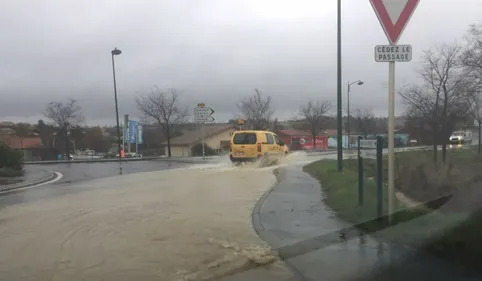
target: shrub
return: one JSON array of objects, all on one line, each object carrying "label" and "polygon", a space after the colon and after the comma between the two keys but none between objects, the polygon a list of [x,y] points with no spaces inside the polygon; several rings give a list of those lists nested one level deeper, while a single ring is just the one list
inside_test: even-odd
[{"label": "shrub", "polygon": [[[200,142],[199,144],[195,144],[191,149],[191,155],[194,156],[202,156],[202,145]],[[205,155],[207,156],[212,155],[216,155],[215,151],[207,145],[205,143]]]},{"label": "shrub", "polygon": [[23,174],[23,154],[21,151],[17,151],[12,149],[8,146],[0,142],[0,173],[4,176],[18,176]]}]

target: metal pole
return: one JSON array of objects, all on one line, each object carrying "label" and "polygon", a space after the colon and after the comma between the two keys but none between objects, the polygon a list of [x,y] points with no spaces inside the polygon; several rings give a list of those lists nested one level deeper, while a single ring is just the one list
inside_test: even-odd
[{"label": "metal pole", "polygon": [[363,195],[364,189],[364,172],[363,161],[363,157],[361,154],[361,142],[362,138],[360,135],[357,139],[358,151],[358,200],[359,206],[363,206],[364,197],[364,193]]},{"label": "metal pole", "polygon": [[139,126],[136,122],[136,129],[135,134],[136,132],[136,136],[135,141],[136,139],[135,146],[135,152],[137,156],[138,152],[138,146],[139,130]]},{"label": "metal pole", "polygon": [[119,160],[120,174],[122,174],[122,166],[121,147],[121,143],[120,130],[119,121],[118,102],[117,96],[116,81],[115,71],[114,54],[112,54],[112,60],[113,74],[114,88],[115,106],[116,116],[117,132],[117,136],[119,147],[118,145]]},{"label": "metal pole", "polygon": [[342,137],[343,137],[342,130],[342,57],[341,50],[342,52],[341,43],[341,0],[338,0],[337,9],[337,158],[338,170],[339,172],[343,171],[343,151],[342,144],[343,146]]},{"label": "metal pole", "polygon": [[201,127],[202,141],[202,155],[204,161],[205,158],[205,145],[204,141],[205,143],[204,138],[204,123],[201,123]]},{"label": "metal pole", "polygon": [[389,224],[392,220],[392,216],[394,209],[394,199],[395,195],[394,178],[395,157],[394,152],[394,126],[395,104],[395,62],[389,62],[389,105],[388,128],[388,209],[388,213]]},{"label": "metal pole", "polygon": [[383,216],[383,140],[381,136],[377,136],[377,149],[376,147],[377,152],[376,154],[377,178],[376,182],[377,188],[377,216],[379,221],[381,221]]},{"label": "metal pole", "polygon": [[128,151],[130,157],[131,150],[131,146],[130,139],[131,141],[130,130],[130,125],[128,122],[127,128],[129,136],[128,141],[127,139]]},{"label": "metal pole", "polygon": [[350,148],[350,90],[351,86],[349,82],[348,83],[347,100],[347,124],[346,129],[348,141],[348,148]]}]

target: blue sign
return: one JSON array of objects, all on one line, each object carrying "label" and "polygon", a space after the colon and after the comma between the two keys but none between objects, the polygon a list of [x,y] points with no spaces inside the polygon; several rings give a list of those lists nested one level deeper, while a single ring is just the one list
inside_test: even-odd
[{"label": "blue sign", "polygon": [[127,138],[127,142],[133,144],[137,143],[136,142],[136,136],[137,126],[137,122],[133,120],[129,120],[129,128]]},{"label": "blue sign", "polygon": [[142,125],[141,123],[137,123],[137,136],[138,140],[137,142],[138,144],[142,144],[143,142],[143,130]]},{"label": "blue sign", "polygon": [[138,122],[133,120],[129,120],[128,123],[128,129],[124,127],[124,131],[125,141],[126,143],[135,144],[136,142],[136,138],[138,139],[137,143],[140,144],[144,143],[143,142],[142,131],[142,124]]}]

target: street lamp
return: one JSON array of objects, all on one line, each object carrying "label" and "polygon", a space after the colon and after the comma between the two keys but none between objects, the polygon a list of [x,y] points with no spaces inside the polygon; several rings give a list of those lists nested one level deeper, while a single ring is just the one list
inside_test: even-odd
[{"label": "street lamp", "polygon": [[116,48],[115,49],[111,51],[112,57],[113,78],[114,86],[115,107],[116,115],[117,132],[118,146],[119,159],[120,169],[120,174],[122,174],[122,158],[121,151],[122,153],[121,144],[120,130],[119,121],[118,103],[117,94],[116,83],[115,68],[114,55],[119,55],[123,52],[122,51]]},{"label": "street lamp", "polygon": [[364,83],[363,81],[359,80],[356,81],[351,83],[349,82],[348,82],[347,101],[347,124],[346,128],[348,139],[348,147],[350,144],[350,94],[351,86],[356,84],[357,85],[363,85]]}]

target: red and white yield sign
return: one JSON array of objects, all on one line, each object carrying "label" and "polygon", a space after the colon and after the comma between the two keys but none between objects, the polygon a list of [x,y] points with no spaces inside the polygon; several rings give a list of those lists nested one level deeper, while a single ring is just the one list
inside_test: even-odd
[{"label": "red and white yield sign", "polygon": [[370,0],[371,3],[375,11],[390,43],[392,44],[396,44],[410,18],[411,17],[419,2],[419,0]]}]

